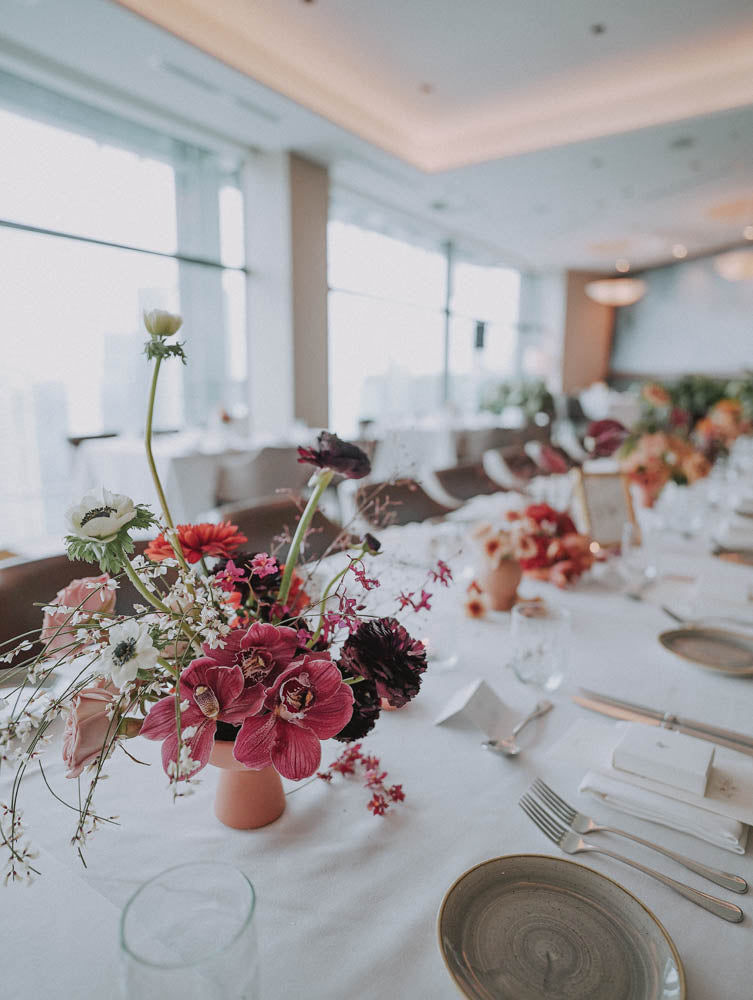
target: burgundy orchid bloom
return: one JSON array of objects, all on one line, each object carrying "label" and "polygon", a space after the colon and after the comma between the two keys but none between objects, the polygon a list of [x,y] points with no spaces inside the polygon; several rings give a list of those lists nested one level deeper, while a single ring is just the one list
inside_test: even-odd
[{"label": "burgundy orchid bloom", "polygon": [[235,742],[233,753],[236,760],[247,767],[258,770],[272,764],[282,776],[296,781],[315,773],[321,761],[321,740],[333,737],[344,728],[352,716],[354,697],[350,687],[343,682],[339,669],[329,660],[313,655],[304,655],[292,663],[277,679],[273,687],[267,691],[264,706],[270,713],[246,718]]},{"label": "burgundy orchid bloom", "polygon": [[[262,708],[265,693],[260,686],[246,687],[242,671],[239,666],[229,667],[219,666],[204,659],[194,661],[182,672],[179,682],[181,705],[180,720],[183,744],[189,748],[191,759],[198,763],[192,774],[207,765],[212,749],[218,721],[240,725],[247,716],[255,714]],[[178,742],[175,695],[169,695],[156,703],[149,712],[139,734],[151,740],[162,740],[162,760],[165,771],[170,775],[170,762],[177,763]]]},{"label": "burgundy orchid bloom", "polygon": [[298,644],[298,631],[288,627],[256,622],[248,628],[235,629],[224,638],[225,646],[214,649],[206,645],[202,647],[205,656],[193,662],[224,667],[239,667],[243,674],[246,685],[261,694],[293,660]]}]

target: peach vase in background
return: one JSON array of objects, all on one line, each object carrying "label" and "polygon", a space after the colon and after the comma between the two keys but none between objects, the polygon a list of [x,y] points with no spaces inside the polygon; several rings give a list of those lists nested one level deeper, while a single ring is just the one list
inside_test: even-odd
[{"label": "peach vase in background", "polygon": [[498,611],[509,611],[517,601],[517,589],[522,577],[522,570],[519,563],[513,559],[503,559],[496,568],[478,576],[478,583],[485,595],[491,608]]}]

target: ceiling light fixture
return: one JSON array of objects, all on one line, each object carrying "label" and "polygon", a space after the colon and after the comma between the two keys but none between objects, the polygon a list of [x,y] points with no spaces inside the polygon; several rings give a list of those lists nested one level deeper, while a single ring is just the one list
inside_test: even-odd
[{"label": "ceiling light fixture", "polygon": [[736,281],[753,279],[753,250],[728,251],[714,258],[714,267],[719,275],[729,281]]},{"label": "ceiling light fixture", "polygon": [[672,255],[677,259],[682,259],[687,257],[688,252],[686,247],[682,244],[677,244],[673,245],[672,250]]},{"label": "ceiling light fixture", "polygon": [[618,272],[622,273],[626,273],[630,270],[630,266],[629,261],[625,258],[620,257],[616,260],[615,264],[615,268]]},{"label": "ceiling light fixture", "polygon": [[585,287],[585,291],[588,297],[600,304],[610,306],[617,307],[634,304],[644,296],[647,290],[646,282],[638,278],[608,278],[598,280],[588,283]]}]

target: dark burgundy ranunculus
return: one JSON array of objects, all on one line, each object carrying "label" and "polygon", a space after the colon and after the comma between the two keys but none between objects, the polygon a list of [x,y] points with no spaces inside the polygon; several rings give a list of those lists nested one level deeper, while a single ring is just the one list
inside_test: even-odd
[{"label": "dark burgundy ranunculus", "polygon": [[421,681],[420,676],[427,668],[425,645],[411,636],[395,618],[381,618],[363,622],[345,642],[342,649],[340,663],[343,670],[375,682],[378,695],[394,707],[402,707],[418,693]]},{"label": "dark burgundy ranunculus", "polygon": [[[381,707],[379,695],[374,681],[359,676],[356,683],[350,686],[354,696],[353,713],[349,722],[334,738],[340,742],[350,742],[361,739],[373,729],[380,714]],[[354,676],[341,668],[344,680]]]},{"label": "dark burgundy ranunculus", "polygon": [[320,468],[329,468],[348,478],[359,479],[368,475],[371,469],[371,464],[368,457],[362,449],[351,443],[343,441],[336,435],[327,431],[322,431],[317,438],[318,448],[298,448],[299,462],[312,464]]}]

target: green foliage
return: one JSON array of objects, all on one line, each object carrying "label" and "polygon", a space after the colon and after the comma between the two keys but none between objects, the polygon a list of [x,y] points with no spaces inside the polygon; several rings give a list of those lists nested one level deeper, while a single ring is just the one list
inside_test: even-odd
[{"label": "green foliage", "polygon": [[727,384],[726,380],[703,375],[689,375],[666,387],[671,397],[673,406],[689,413],[693,423],[705,416],[709,409],[726,396],[727,392]]},{"label": "green foliage", "polygon": [[749,420],[753,420],[753,372],[749,371],[741,378],[732,380],[727,384],[726,397],[739,400],[742,405],[745,417]]},{"label": "green foliage", "polygon": [[507,381],[489,387],[485,390],[481,403],[481,409],[499,414],[508,406],[519,407],[529,420],[541,412],[551,415],[554,413],[554,399],[543,380],[530,380],[520,379]]},{"label": "green foliage", "polygon": [[160,359],[165,360],[171,357],[179,357],[184,365],[188,362],[183,348],[185,343],[168,343],[164,340],[158,337],[152,337],[145,343],[144,352],[148,360]]}]

